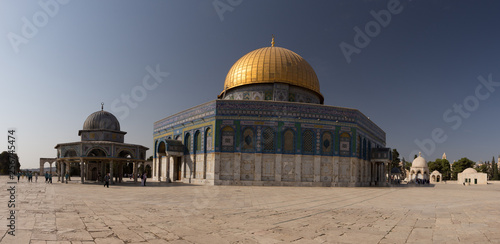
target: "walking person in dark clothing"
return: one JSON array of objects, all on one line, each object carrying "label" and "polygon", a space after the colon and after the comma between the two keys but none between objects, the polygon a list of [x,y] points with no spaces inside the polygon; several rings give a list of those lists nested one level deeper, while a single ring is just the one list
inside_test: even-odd
[{"label": "walking person in dark clothing", "polygon": [[104,187],[108,186],[106,187],[109,188],[110,174],[109,172],[104,178]]}]

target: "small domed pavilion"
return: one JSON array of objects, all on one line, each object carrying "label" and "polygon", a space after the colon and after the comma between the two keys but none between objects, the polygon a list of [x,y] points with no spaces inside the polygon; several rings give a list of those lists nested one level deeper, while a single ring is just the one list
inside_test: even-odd
[{"label": "small domed pavilion", "polygon": [[81,182],[101,180],[105,174],[110,173],[112,184],[114,174],[118,175],[118,181],[121,182],[123,175],[123,167],[128,163],[134,163],[133,171],[135,176],[137,172],[137,165],[146,163],[146,152],[149,148],[139,145],[123,143],[126,132],[120,130],[120,124],[115,116],[111,113],[103,110],[103,103],[101,110],[91,114],[87,118],[84,123],[83,128],[78,134],[82,140],[78,142],[62,143],[55,146],[57,153],[57,162],[58,180],[64,181],[64,177],[65,172],[69,172],[70,164],[75,163],[80,164],[81,176]]},{"label": "small domed pavilion", "polygon": [[419,156],[413,160],[412,165],[410,169],[410,181],[416,182],[416,179],[424,180],[428,180],[429,178],[429,171],[427,163],[425,159],[421,155],[419,152]]}]

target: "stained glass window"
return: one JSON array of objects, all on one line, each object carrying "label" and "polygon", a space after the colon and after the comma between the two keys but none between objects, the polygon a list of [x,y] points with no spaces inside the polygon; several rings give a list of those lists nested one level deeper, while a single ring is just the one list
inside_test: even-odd
[{"label": "stained glass window", "polygon": [[303,138],[302,142],[303,146],[303,152],[306,153],[314,153],[314,143],[315,145],[314,135],[312,131],[308,130],[303,133]]},{"label": "stained glass window", "polygon": [[274,140],[275,134],[273,129],[268,127],[264,129],[263,134],[263,144],[264,144],[263,148],[264,152],[273,152],[275,151],[274,146]]}]

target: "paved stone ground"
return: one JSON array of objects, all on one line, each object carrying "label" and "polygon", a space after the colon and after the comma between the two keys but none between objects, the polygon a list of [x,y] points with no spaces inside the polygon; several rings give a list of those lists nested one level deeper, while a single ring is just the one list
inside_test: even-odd
[{"label": "paved stone ground", "polygon": [[[16,237],[7,234],[8,192],[4,190],[1,196],[0,221],[1,243],[169,243],[397,243],[500,243],[500,184],[490,184],[486,186],[464,186],[456,184],[442,184],[431,187],[343,188],[207,186],[179,185],[152,183],[145,187],[128,183],[113,185],[109,188],[94,184],[53,184],[20,182],[17,186]],[[1,176],[0,182],[2,189],[7,189],[7,177]]]}]

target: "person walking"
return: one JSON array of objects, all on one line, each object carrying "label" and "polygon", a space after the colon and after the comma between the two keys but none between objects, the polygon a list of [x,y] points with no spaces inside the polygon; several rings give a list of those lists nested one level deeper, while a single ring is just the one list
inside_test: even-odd
[{"label": "person walking", "polygon": [[17,179],[18,177],[18,183],[19,181],[21,176],[21,172],[18,172]]},{"label": "person walking", "polygon": [[146,186],[147,174],[145,173],[144,172],[142,177],[143,179],[143,186]]},{"label": "person walking", "polygon": [[53,174],[49,173],[49,183],[52,184],[52,175]]},{"label": "person walking", "polygon": [[66,182],[67,185],[69,178],[69,174],[70,173],[66,172],[65,176]]},{"label": "person walking", "polygon": [[48,172],[45,172],[45,183],[48,183]]},{"label": "person walking", "polygon": [[104,181],[104,187],[108,186],[106,187],[109,188],[110,174],[109,172],[106,176],[105,174]]},{"label": "person walking", "polygon": [[37,183],[38,177],[38,172],[35,172],[35,183]]}]

